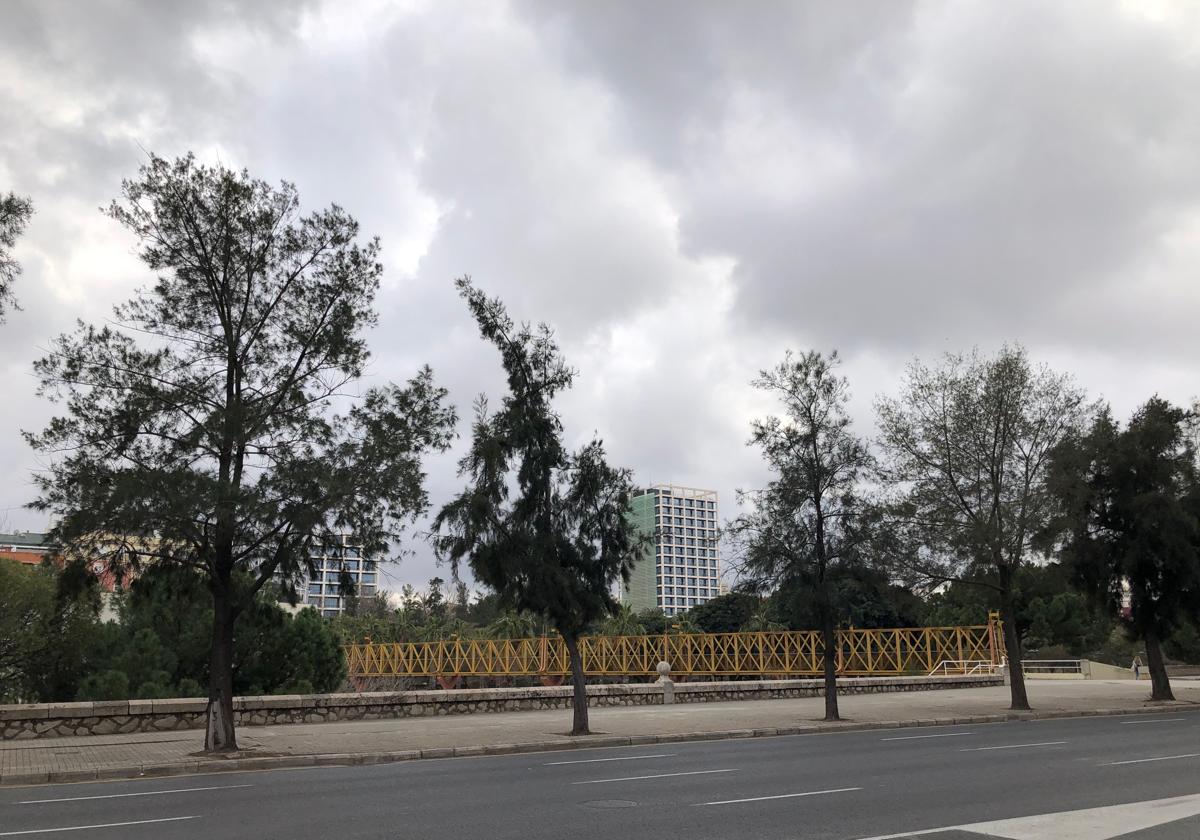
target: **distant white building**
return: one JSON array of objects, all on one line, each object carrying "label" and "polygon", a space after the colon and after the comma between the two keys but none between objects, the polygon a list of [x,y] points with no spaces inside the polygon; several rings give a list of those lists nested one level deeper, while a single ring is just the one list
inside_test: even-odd
[{"label": "distant white building", "polygon": [[720,593],[720,553],[718,545],[718,513],[717,492],[673,485],[656,485],[632,497],[630,515],[639,533],[652,536],[641,560],[636,563],[629,583],[622,588],[622,602],[635,611],[657,607],[670,616],[711,600]]},{"label": "distant white building", "polygon": [[312,556],[315,573],[307,579],[302,605],[315,607],[324,617],[335,617],[345,610],[345,602],[339,586],[340,573],[344,569],[354,581],[358,596],[362,598],[374,597],[378,589],[378,574],[376,561],[362,558],[360,548],[353,543],[349,536],[343,536],[339,543],[319,546]]}]

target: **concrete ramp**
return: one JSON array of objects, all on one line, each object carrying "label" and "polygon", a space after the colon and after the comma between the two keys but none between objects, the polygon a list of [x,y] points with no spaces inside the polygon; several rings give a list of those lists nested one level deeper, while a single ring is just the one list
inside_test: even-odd
[{"label": "concrete ramp", "polygon": [[[1133,675],[1131,669],[1111,665],[1090,660],[1082,660],[1082,669],[1086,679],[1122,679],[1133,680]],[[1147,673],[1143,667],[1143,674]]]}]

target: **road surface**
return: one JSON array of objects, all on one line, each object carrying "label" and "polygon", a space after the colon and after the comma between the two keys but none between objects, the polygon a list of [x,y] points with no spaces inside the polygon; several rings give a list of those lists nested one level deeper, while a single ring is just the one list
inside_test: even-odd
[{"label": "road surface", "polygon": [[831,840],[909,836],[956,840],[1002,837],[1020,840],[1086,840],[1200,837],[1200,713],[1184,711],[1157,715],[1053,720],[707,742],[415,762],[373,766],[204,775],[133,781],[0,789],[0,838],[286,838],[290,840],[378,838],[570,838],[574,840],[632,840],[644,837],[698,840],[827,838]]}]

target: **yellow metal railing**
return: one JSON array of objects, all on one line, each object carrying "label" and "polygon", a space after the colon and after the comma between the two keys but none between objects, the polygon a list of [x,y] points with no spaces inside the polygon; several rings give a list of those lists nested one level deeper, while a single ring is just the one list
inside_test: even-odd
[{"label": "yellow metal railing", "polygon": [[[584,637],[579,641],[585,673],[590,676],[653,676],[659,661],[670,662],[672,675],[757,676],[819,675],[823,668],[823,645],[819,631],[783,631],[773,632]],[[348,645],[345,649],[350,677],[558,676],[570,672],[566,647],[560,636],[504,640],[457,640]],[[838,673],[853,676],[879,676],[932,672],[943,661],[986,661],[998,666],[1004,653],[997,622],[976,626],[884,629],[852,629],[839,631]]]}]

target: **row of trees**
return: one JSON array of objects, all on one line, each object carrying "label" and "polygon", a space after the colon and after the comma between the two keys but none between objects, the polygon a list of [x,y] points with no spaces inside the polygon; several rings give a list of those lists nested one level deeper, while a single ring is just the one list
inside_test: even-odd
[{"label": "row of trees", "polygon": [[[156,283],[133,296],[105,326],[80,324],[35,365],[42,394],[61,404],[61,414],[27,440],[45,458],[33,507],[57,517],[50,537],[65,548],[64,583],[83,582],[94,558],[105,557],[115,569],[172,568],[203,584],[211,612],[206,667],[209,703],[206,750],[236,750],[231,698],[238,689],[238,633],[270,585],[294,599],[314,545],[353,532],[367,554],[382,555],[428,507],[423,458],[450,447],[457,415],[426,366],[404,383],[359,387],[369,356],[364,333],[378,322],[373,302],[382,272],[377,239],[363,239],[357,222],[338,205],[304,215],[293,185],[270,186],[246,173],[199,165],[190,155],[172,162],[153,156],[106,212],[133,235]],[[837,592],[867,568],[911,586],[976,585],[992,591],[1003,614],[1013,673],[1013,707],[1028,707],[1019,662],[1018,579],[1037,550],[1057,552],[1087,592],[1113,599],[1132,586],[1135,627],[1150,647],[1195,602],[1194,477],[1194,446],[1178,433],[1157,447],[1153,468],[1105,448],[1148,444],[1141,413],[1129,427],[1085,427],[1095,412],[1069,378],[1032,366],[1018,347],[991,358],[950,356],[940,367],[911,366],[899,397],[879,402],[880,439],[874,448],[853,432],[846,408],[849,389],[833,355],[790,355],[753,384],[781,398],[784,413],[753,424],[751,443],[762,451],[773,479],[741,497],[748,510],[726,529],[750,586],[809,608],[831,651],[840,610]],[[465,564],[513,622],[531,614],[561,634],[569,649],[575,693],[573,733],[589,730],[578,637],[600,621],[628,622],[611,595],[646,546],[626,515],[633,483],[629,470],[611,466],[599,438],[571,451],[554,401],[575,380],[549,327],[519,324],[465,277],[456,285],[482,336],[498,350],[508,387],[496,406],[479,397],[460,471],[464,487],[434,516],[431,543],[456,574]],[[30,213],[29,204],[9,198],[0,228],[0,302],[8,301],[17,268],[7,251]],[[1148,509],[1173,520],[1169,538],[1149,536]],[[836,675],[827,657],[827,715],[837,717]],[[1176,500],[1155,505],[1142,498],[1155,493]],[[1166,414],[1179,430],[1190,415]]]},{"label": "row of trees", "polygon": [[898,396],[877,401],[879,437],[873,446],[850,430],[847,380],[836,373],[837,355],[812,352],[787,358],[753,383],[780,398],[785,413],[754,422],[751,443],[761,450],[773,477],[764,489],[741,494],[749,509],[727,528],[750,586],[769,591],[792,587],[812,595],[825,641],[826,717],[838,718],[833,640],[837,622],[834,580],[871,566],[928,593],[949,585],[981,587],[1000,610],[1010,670],[1012,709],[1029,709],[1021,664],[1024,626],[1018,603],[1022,579],[1039,556],[1057,556],[1068,580],[1098,608],[1112,616],[1128,601],[1127,629],[1145,645],[1155,699],[1172,699],[1160,645],[1185,622],[1200,619],[1200,503],[1194,414],[1151,398],[1122,429],[1103,406],[1091,404],[1069,377],[1032,364],[1023,349],[1009,346],[993,357],[949,355],[938,365],[910,364]]},{"label": "row of trees", "polygon": [[[422,458],[450,446],[457,417],[427,366],[405,384],[374,386],[351,398],[369,357],[364,333],[378,322],[374,302],[382,270],[377,239],[362,240],[357,222],[339,206],[304,215],[292,184],[273,187],[242,172],[200,165],[190,155],[171,162],[153,155],[106,213],[135,236],[140,257],[158,280],[118,308],[106,326],[83,325],[59,338],[35,366],[41,393],[64,407],[45,429],[25,437],[46,458],[33,508],[56,516],[50,538],[63,548],[64,582],[83,582],[96,557],[106,558],[116,571],[171,566],[200,576],[211,598],[206,750],[234,751],[235,631],[268,585],[279,585],[291,599],[308,572],[312,546],[350,532],[368,555],[381,555],[427,507]],[[435,547],[457,572],[462,562],[509,607],[542,615],[569,643],[576,690],[575,733],[587,732],[586,700],[577,640],[584,626],[614,608],[612,585],[627,574],[639,550],[626,519],[631,473],[608,465],[598,439],[571,453],[551,401],[574,379],[548,328],[514,324],[499,301],[489,299],[463,279],[458,287],[483,334],[500,351],[510,391],[493,414],[482,397],[477,406],[471,446],[460,467],[468,486],[435,519]],[[3,295],[17,270],[7,251],[29,213],[20,202],[3,228]]]}]

